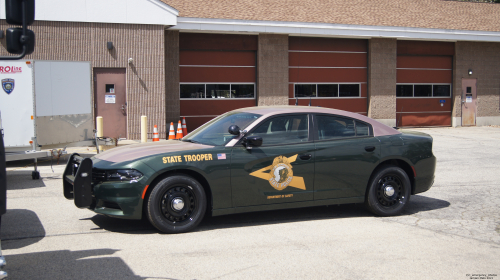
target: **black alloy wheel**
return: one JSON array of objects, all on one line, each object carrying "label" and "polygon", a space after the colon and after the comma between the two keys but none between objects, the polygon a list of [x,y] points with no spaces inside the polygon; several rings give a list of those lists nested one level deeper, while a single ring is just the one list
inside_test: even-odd
[{"label": "black alloy wheel", "polygon": [[405,171],[396,166],[384,166],[379,169],[371,181],[369,185],[367,196],[365,204],[369,211],[380,216],[390,216],[399,214],[404,208],[409,201],[410,197],[411,185],[409,178]]},{"label": "black alloy wheel", "polygon": [[204,216],[206,209],[206,198],[204,190],[201,184],[191,177],[184,175],[174,175],[166,178],[157,183],[154,187],[147,202],[147,216],[152,225],[161,231],[167,233],[180,233],[189,231],[193,229],[200,223]]},{"label": "black alloy wheel", "polygon": [[184,185],[176,185],[178,186],[173,186],[165,192],[160,203],[161,210],[166,219],[173,224],[177,223],[181,223],[190,218],[194,211],[196,207],[195,196],[191,187]]},{"label": "black alloy wheel", "polygon": [[376,191],[377,193],[377,199],[380,204],[385,207],[393,207],[397,203],[404,199],[403,188],[401,181],[397,176],[391,175],[387,175],[380,179],[377,183]]}]

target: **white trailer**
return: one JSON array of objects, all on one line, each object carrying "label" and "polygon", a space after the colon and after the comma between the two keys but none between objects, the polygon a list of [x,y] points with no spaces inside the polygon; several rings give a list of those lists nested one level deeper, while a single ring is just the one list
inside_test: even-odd
[{"label": "white trailer", "polygon": [[0,89],[0,128],[4,136],[4,142],[6,154],[6,161],[29,159],[35,159],[35,171],[33,171],[33,179],[39,178],[39,174],[36,168],[36,158],[51,156],[51,149],[63,147],[70,145],[93,145],[95,137],[93,132],[91,86],[91,67],[90,62],[25,60],[26,61],[0,61],[0,81],[2,89]]}]

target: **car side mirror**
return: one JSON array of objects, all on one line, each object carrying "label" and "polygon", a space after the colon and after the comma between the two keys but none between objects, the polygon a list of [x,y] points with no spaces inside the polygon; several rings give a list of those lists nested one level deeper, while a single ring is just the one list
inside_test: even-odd
[{"label": "car side mirror", "polygon": [[261,146],[263,141],[262,137],[258,136],[251,136],[243,138],[242,144],[246,146],[247,149],[252,149],[252,147],[257,147]]},{"label": "car side mirror", "polygon": [[233,135],[240,135],[240,128],[236,125],[232,125],[228,128],[228,132]]}]

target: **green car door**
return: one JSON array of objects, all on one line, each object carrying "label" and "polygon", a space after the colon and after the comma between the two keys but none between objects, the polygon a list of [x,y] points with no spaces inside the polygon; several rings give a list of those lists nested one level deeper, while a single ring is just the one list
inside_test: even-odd
[{"label": "green car door", "polygon": [[349,118],[332,115],[323,115],[319,114],[314,116],[315,130],[315,151],[316,155],[315,164],[315,174],[314,185],[315,191],[314,200],[341,198],[353,198],[357,197],[363,202],[365,193],[370,176],[376,165],[380,157],[380,144],[378,139],[373,136],[372,128],[369,124]]},{"label": "green car door", "polygon": [[237,207],[313,200],[314,166],[314,144],[312,140],[312,135],[309,129],[312,115],[305,114],[291,114],[272,117],[264,121],[246,135],[246,137],[257,136],[262,138],[262,145],[249,149],[240,142],[233,147],[231,155],[231,183],[233,202],[233,206]]}]

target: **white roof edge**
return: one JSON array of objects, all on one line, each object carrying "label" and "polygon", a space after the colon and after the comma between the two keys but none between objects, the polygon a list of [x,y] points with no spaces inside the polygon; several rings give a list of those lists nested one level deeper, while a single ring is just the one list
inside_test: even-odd
[{"label": "white roof edge", "polygon": [[237,20],[178,17],[176,26],[171,27],[170,29],[185,32],[206,32],[229,33],[242,33],[251,34],[266,33],[287,34],[291,36],[309,36],[363,38],[367,39],[374,38],[393,38],[401,40],[422,40],[445,41],[471,41],[500,42],[500,32],[445,29],[381,26],[337,24],[294,22],[266,21]]},{"label": "white roof edge", "polygon": [[[70,0],[41,0],[35,2],[35,21],[77,22],[98,23],[138,24],[151,25],[162,25],[169,26],[176,25],[179,11],[165,3],[159,0]],[[0,9],[0,19],[5,19],[5,9]],[[0,0],[0,7],[5,7],[5,0]]]}]

